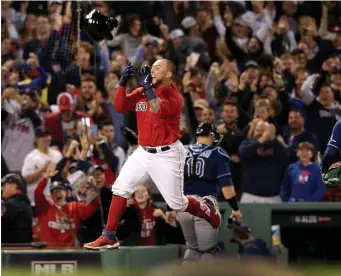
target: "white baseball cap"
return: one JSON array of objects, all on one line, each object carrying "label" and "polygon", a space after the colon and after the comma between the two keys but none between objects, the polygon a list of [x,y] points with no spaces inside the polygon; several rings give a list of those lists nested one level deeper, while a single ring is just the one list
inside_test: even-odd
[{"label": "white baseball cap", "polygon": [[181,37],[185,36],[184,35],[184,32],[180,29],[175,29],[171,31],[170,36],[171,39],[175,39]]},{"label": "white baseball cap", "polygon": [[188,29],[198,24],[197,23],[197,22],[195,18],[188,16],[186,17],[182,20],[181,25],[182,25],[184,29]]},{"label": "white baseball cap", "polygon": [[63,3],[63,1],[49,0],[48,3],[48,5],[51,5],[57,3],[55,4],[59,4],[62,5]]}]

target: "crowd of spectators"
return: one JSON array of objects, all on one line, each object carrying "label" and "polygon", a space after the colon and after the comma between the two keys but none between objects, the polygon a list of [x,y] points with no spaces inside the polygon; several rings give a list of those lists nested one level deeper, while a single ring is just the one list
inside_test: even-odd
[{"label": "crowd of spectators", "polygon": [[[143,2],[117,1],[15,1],[4,1],[1,6],[1,110],[2,148],[1,163],[2,189],[2,222],[3,243],[31,242],[29,231],[35,241],[43,241],[50,244],[68,246],[90,241],[100,235],[108,214],[111,197],[110,189],[125,161],[137,146],[135,134],[137,130],[134,112],[122,114],[115,111],[114,100],[122,69],[131,61],[135,67],[152,63],[162,57],[172,60],[177,68],[175,81],[184,101],[181,122],[181,141],[186,145],[195,143],[195,130],[200,122],[208,121],[215,125],[223,137],[220,145],[229,155],[234,186],[242,202],[317,202],[322,200],[326,189],[320,174],[319,163],[327,145],[333,126],[341,115],[341,2],[333,1],[185,1],[155,1]],[[152,245],[183,241],[176,222],[167,220],[164,211],[157,207],[152,199],[156,197],[147,185],[139,188],[132,196],[122,220],[119,238],[129,245]],[[82,19],[93,8],[118,20],[120,26],[112,31],[113,40],[96,42],[80,30]],[[71,190],[70,176],[82,171],[88,189],[94,186],[98,194],[90,203],[79,202]],[[127,85],[129,92],[138,86],[137,80],[132,78]]]}]

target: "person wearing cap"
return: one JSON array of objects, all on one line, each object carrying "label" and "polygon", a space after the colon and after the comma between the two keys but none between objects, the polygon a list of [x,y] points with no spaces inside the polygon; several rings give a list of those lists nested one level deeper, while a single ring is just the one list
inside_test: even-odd
[{"label": "person wearing cap", "polygon": [[133,64],[134,64],[136,68],[143,64],[147,64],[152,65],[157,59],[157,54],[159,53],[161,44],[164,41],[157,40],[150,37],[145,37],[142,41],[142,42],[139,46],[136,51],[136,55],[132,63]]},{"label": "person wearing cap", "polygon": [[22,192],[23,186],[22,180],[19,175],[12,173],[7,175],[1,179],[2,193],[2,205],[1,209],[2,213],[1,222],[1,240],[2,244],[11,243],[28,243],[32,241],[32,211],[30,206],[30,202],[26,195]]},{"label": "person wearing cap", "polygon": [[[33,111],[34,114],[30,116],[31,120],[33,123],[35,127],[39,127],[44,121],[44,120],[51,112],[51,110],[49,106],[42,103],[41,98],[41,89],[38,87],[31,87],[26,89],[25,90],[23,95],[22,95],[24,102],[23,106],[22,106],[25,111],[25,115],[26,113],[28,117],[29,116],[31,112],[29,113],[26,111]],[[39,122],[36,118],[35,114],[36,115],[40,118]],[[34,119],[38,122],[33,121]]]},{"label": "person wearing cap", "polygon": [[186,58],[194,52],[200,54],[198,62],[198,67],[209,70],[210,64],[210,57],[208,51],[208,46],[200,35],[200,30],[197,22],[195,18],[188,16],[183,19],[181,23],[182,28],[185,34],[182,40],[182,42],[178,50],[183,53]]},{"label": "person wearing cap", "polygon": [[216,55],[216,43],[219,36],[215,26],[214,27],[213,22],[210,13],[205,9],[198,9],[196,12],[196,19],[198,23],[202,37],[208,46],[208,50],[211,58],[214,58]]},{"label": "person wearing cap", "polygon": [[198,36],[200,35],[200,31],[199,26],[195,18],[188,16],[181,21],[181,24],[184,30],[186,35],[193,36]]},{"label": "person wearing cap", "polygon": [[94,177],[96,183],[96,187],[100,190],[100,205],[98,209],[89,217],[81,223],[79,239],[81,243],[86,243],[92,241],[97,238],[101,234],[104,227],[107,221],[112,195],[111,190],[105,186],[106,180],[105,171],[101,165],[95,165],[89,169],[88,172],[89,175]]},{"label": "person wearing cap", "polygon": [[260,239],[256,239],[253,235],[251,228],[246,224],[239,224],[241,225],[236,225],[232,227],[232,231],[233,237],[230,243],[237,243],[238,247],[238,254],[241,259],[248,257],[254,257],[259,256],[269,258],[273,258],[275,257],[268,246],[264,240]]},{"label": "person wearing cap", "polygon": [[51,134],[45,127],[41,127],[36,130],[36,137],[35,142],[36,148],[33,150],[25,157],[21,173],[25,180],[27,184],[27,194],[32,206],[35,206],[34,196],[34,192],[37,186],[39,181],[42,177],[46,170],[48,166],[51,162],[58,163],[62,158],[62,154],[58,151],[51,148]]},{"label": "person wearing cap", "polygon": [[75,101],[71,94],[67,93],[68,92],[64,92],[58,95],[57,102],[59,111],[52,113],[45,118],[45,125],[47,129],[51,132],[52,144],[62,148],[65,140],[73,135],[73,131],[76,121],[82,118],[90,118],[90,124],[94,124],[92,118],[87,114],[81,111],[75,110]]},{"label": "person wearing cap", "polygon": [[[68,189],[68,185],[65,180],[51,181],[49,189],[51,194],[51,200],[47,199],[44,193],[44,191],[50,181],[57,173],[55,164],[51,163],[46,170],[46,177],[42,178],[34,192],[34,194],[36,205],[36,214],[39,219],[40,225],[40,240],[47,243],[50,246],[68,247],[76,244],[78,232],[81,220],[85,220],[95,212],[99,205],[99,197],[94,198],[87,206],[85,203],[76,201],[66,202],[66,190]],[[88,185],[96,185],[93,177],[88,177]]]},{"label": "person wearing cap", "polygon": [[184,69],[186,61],[186,58],[185,53],[182,52],[181,47],[185,35],[182,29],[174,29],[170,32],[169,33],[169,28],[166,24],[161,24],[160,27],[160,31],[162,35],[162,36],[165,40],[166,41],[167,49],[164,56],[170,60],[172,60],[175,65],[177,69],[177,73],[178,75],[182,75],[184,73]]},{"label": "person wearing cap", "polygon": [[[226,22],[226,27],[221,25],[222,23],[218,4],[214,9],[214,15],[215,25],[217,28],[220,27],[221,31],[219,31],[220,34],[225,36],[225,42],[228,46],[234,59],[237,60],[238,68],[240,71],[244,71],[245,63],[250,60],[255,60],[259,57],[263,50],[264,33],[268,34],[267,31],[271,25],[269,26],[268,22],[264,22],[256,23],[255,15],[251,12],[247,12],[236,18],[234,18],[232,13],[228,8],[225,16]],[[259,27],[252,37],[252,28],[253,30],[257,24]]]},{"label": "person wearing cap", "polygon": [[169,37],[173,42],[175,47],[176,47],[183,41],[180,39],[186,35],[184,33],[183,30],[179,29],[175,29],[170,32]]},{"label": "person wearing cap", "polygon": [[322,179],[320,170],[320,166],[315,162],[313,162],[314,150],[314,145],[308,142],[301,142],[298,146],[297,154],[299,161],[290,165],[287,169],[284,177],[282,181],[281,196],[283,201],[294,202],[319,202],[322,198],[326,190],[326,186]]}]

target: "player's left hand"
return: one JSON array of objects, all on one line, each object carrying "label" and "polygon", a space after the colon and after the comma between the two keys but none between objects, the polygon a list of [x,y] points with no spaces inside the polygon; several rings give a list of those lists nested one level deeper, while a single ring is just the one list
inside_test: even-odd
[{"label": "player's left hand", "polygon": [[150,89],[152,86],[152,81],[153,81],[151,73],[151,69],[149,65],[143,65],[138,72],[139,77],[140,85],[146,90]]},{"label": "player's left hand", "polygon": [[242,220],[242,215],[240,211],[241,210],[235,211],[233,210],[231,214],[231,217],[235,217],[240,224]]}]

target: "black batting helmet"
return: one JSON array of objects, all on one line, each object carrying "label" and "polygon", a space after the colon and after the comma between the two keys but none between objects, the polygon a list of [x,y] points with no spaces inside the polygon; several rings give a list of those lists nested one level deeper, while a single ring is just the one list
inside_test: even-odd
[{"label": "black batting helmet", "polygon": [[207,122],[201,122],[196,131],[196,136],[203,136],[214,135],[215,138],[214,143],[215,144],[219,142],[221,138],[221,137],[217,130],[215,126]]}]

